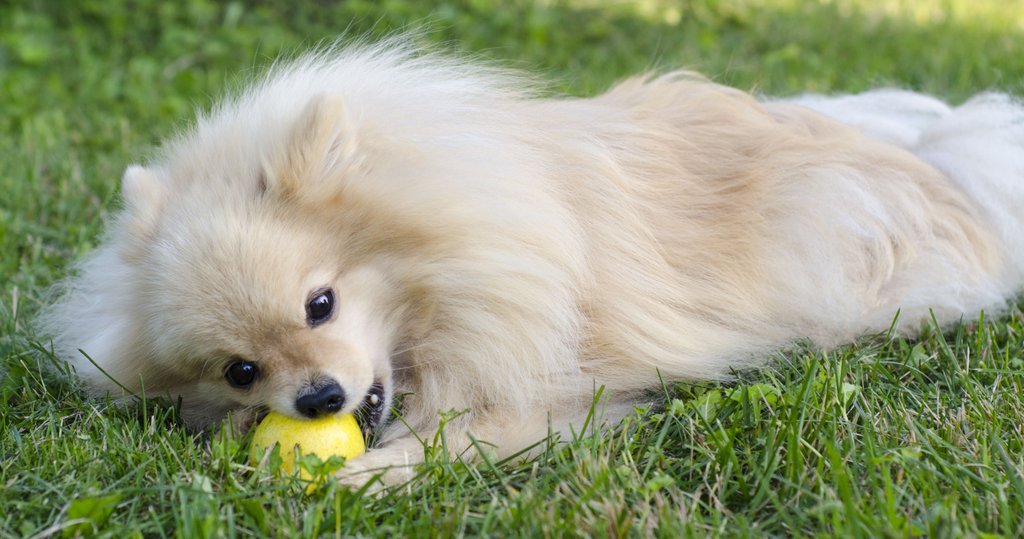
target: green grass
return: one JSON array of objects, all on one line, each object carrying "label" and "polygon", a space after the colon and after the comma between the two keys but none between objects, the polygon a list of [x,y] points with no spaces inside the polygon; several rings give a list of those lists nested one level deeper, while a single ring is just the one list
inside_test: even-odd
[{"label": "green grass", "polygon": [[636,70],[682,65],[701,70],[723,82],[771,94],[858,90],[886,83],[935,93],[956,101],[991,87],[1024,94],[1024,2],[1012,0],[658,1],[607,7],[596,1],[530,3],[492,0],[303,2],[281,8],[270,2],[41,1],[0,4],[0,506],[0,537],[68,535],[130,536],[371,535],[657,535],[1020,536],[1024,531],[1024,318],[1018,307],[998,320],[975,321],[945,333],[931,332],[914,343],[880,336],[828,354],[805,350],[787,352],[771,370],[745,374],[737,384],[672,387],[657,409],[640,411],[614,433],[549,447],[537,460],[467,465],[431,458],[419,483],[373,498],[329,484],[311,493],[248,468],[239,442],[219,438],[206,443],[185,432],[171,407],[150,402],[120,407],[84,400],[77,385],[54,373],[26,327],[51,282],[65,273],[69,261],[89,250],[114,199],[120,172],[202,107],[274,58],[339,35],[381,35],[412,25],[428,40],[543,74],[554,90],[587,95]]}]

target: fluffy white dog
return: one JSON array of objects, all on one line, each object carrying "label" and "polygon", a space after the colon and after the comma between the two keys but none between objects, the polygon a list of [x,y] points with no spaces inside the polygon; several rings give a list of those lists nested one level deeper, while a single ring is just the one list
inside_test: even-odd
[{"label": "fluffy white dog", "polygon": [[[322,51],[273,69],[264,79],[200,117],[195,126],[165,144],[152,163],[127,168],[123,181],[124,206],[111,221],[103,242],[64,285],[62,297],[40,320],[57,350],[96,391],[123,391],[81,354],[82,350],[126,389],[182,398],[184,418],[199,429],[231,413],[251,418],[269,409],[297,417],[357,411],[366,430],[379,430],[380,445],[343,468],[350,481],[364,480],[368,471],[423,459],[418,436],[431,439],[442,411],[464,411],[445,426],[449,448],[466,449],[471,435],[505,455],[582,421],[602,385],[606,418],[618,418],[660,381],[714,379],[763,361],[771,351],[803,338],[825,347],[888,328],[899,310],[898,331],[911,334],[933,315],[943,325],[1000,308],[1024,283],[1024,107],[1006,95],[985,94],[955,108],[929,97],[890,89],[853,96],[764,101],[683,72],[629,79],[596,98],[537,97],[516,74],[389,44]],[[394,395],[401,395],[402,421],[384,421]],[[395,467],[384,480],[406,477]]]}]

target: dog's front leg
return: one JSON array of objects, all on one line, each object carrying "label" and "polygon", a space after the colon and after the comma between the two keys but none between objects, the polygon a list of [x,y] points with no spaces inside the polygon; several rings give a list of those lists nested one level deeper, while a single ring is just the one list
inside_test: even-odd
[{"label": "dog's front leg", "polygon": [[346,462],[343,468],[336,473],[337,479],[343,484],[355,487],[360,487],[371,481],[375,483],[370,490],[378,490],[381,486],[388,487],[406,483],[415,477],[417,465],[424,461],[424,444],[414,436],[410,434],[394,440],[382,447],[370,450],[359,457]]},{"label": "dog's front leg", "polygon": [[[573,435],[598,433],[615,424],[634,409],[635,401],[628,399],[604,400],[593,409],[582,400],[565,403],[553,410],[543,409],[525,414],[492,413],[471,418],[459,417],[444,426],[444,447],[447,451],[446,458],[456,458],[466,461],[476,461],[481,451],[500,459],[518,454],[527,458],[543,447],[548,437],[554,435],[556,440],[567,441]],[[372,491],[406,483],[414,478],[428,448],[423,441],[441,440],[437,432],[415,435],[408,432],[349,462],[336,475],[341,483],[358,488],[373,480]]]},{"label": "dog's front leg", "polygon": [[[388,441],[380,448],[371,449],[365,454],[346,463],[344,467],[336,473],[337,479],[343,484],[358,488],[369,482],[373,483],[368,490],[372,491],[403,484],[413,479],[418,472],[417,467],[424,462],[427,450],[441,450],[442,446],[430,442],[441,439],[437,430],[418,433],[408,431]],[[456,420],[445,425],[443,448],[448,449],[443,458],[460,458],[472,460],[476,457],[471,436],[467,433],[472,431],[474,422]]]}]

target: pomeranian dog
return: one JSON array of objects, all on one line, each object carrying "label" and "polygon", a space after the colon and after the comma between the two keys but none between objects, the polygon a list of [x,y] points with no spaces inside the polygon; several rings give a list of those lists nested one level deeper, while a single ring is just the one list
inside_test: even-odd
[{"label": "pomeranian dog", "polygon": [[[244,426],[269,409],[298,418],[356,411],[365,430],[376,432],[377,447],[342,468],[342,479],[360,483],[385,468],[384,482],[401,481],[443,424],[448,449],[456,453],[490,445],[497,455],[510,455],[554,433],[580,429],[595,402],[612,422],[664,382],[727,378],[735,370],[757,365],[795,340],[828,347],[895,326],[908,335],[933,318],[941,325],[1003,309],[1024,283],[1024,107],[1008,95],[983,94],[954,109],[933,98],[897,89],[834,97],[808,95],[788,100],[763,100],[685,72],[632,78],[593,98],[544,97],[522,76],[393,42],[329,48],[272,68],[264,78],[200,116],[195,125],[163,145],[154,160],[123,173],[123,207],[113,215],[101,245],[78,266],[40,322],[56,350],[97,393],[141,392],[180,399],[186,423],[199,429],[219,425],[228,414]],[[400,420],[387,420],[395,396],[400,396]]]}]

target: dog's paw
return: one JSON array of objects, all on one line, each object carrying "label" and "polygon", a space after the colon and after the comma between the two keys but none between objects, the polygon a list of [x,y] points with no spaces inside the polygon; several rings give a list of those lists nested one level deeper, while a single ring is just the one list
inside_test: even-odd
[{"label": "dog's paw", "polygon": [[341,484],[354,488],[361,488],[366,487],[367,492],[376,493],[391,487],[407,483],[416,477],[416,465],[423,461],[423,448],[417,443],[414,448],[411,444],[396,443],[379,449],[374,449],[359,457],[346,462],[343,468],[335,473],[335,477]]}]

